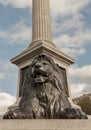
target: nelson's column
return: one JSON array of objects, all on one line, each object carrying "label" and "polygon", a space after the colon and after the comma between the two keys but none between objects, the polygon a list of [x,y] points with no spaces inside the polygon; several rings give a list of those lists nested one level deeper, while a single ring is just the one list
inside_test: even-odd
[{"label": "nelson's column", "polygon": [[18,79],[17,100],[15,105],[9,107],[9,111],[5,114],[3,118],[6,119],[87,119],[87,117],[85,113],[81,110],[81,108],[73,104],[72,99],[71,101],[70,89],[68,81],[68,67],[69,65],[74,63],[74,59],[73,59],[58,49],[55,45],[52,40],[51,24],[50,11],[49,0],[32,0],[32,42],[27,49],[22,52],[22,53],[11,60],[12,63],[18,66]]}]

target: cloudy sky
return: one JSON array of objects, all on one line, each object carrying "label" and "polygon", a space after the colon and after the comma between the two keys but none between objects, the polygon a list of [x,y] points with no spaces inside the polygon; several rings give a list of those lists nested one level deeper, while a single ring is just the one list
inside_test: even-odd
[{"label": "cloudy sky", "polygon": [[[69,68],[70,85],[72,92],[72,96],[74,97],[79,96],[85,93],[91,92],[91,57],[90,59],[91,53],[91,0],[50,0],[51,11],[52,23],[53,41],[56,43],[56,46],[70,56],[71,56],[76,59],[76,61],[74,65]],[[0,107],[6,107],[11,104],[15,101],[16,92],[17,88],[17,67],[9,62],[9,60],[19,54],[22,50],[26,49],[31,42],[31,29],[32,31],[31,22],[32,22],[31,17],[32,12],[31,8],[32,4],[31,0],[0,0]]]}]

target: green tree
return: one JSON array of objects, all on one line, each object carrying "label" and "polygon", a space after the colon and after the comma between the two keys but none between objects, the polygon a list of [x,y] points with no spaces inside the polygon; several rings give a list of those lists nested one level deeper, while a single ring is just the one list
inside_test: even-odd
[{"label": "green tree", "polygon": [[82,110],[88,115],[91,115],[91,99],[89,97],[85,97],[81,99],[80,99],[77,104],[80,106],[81,106]]}]

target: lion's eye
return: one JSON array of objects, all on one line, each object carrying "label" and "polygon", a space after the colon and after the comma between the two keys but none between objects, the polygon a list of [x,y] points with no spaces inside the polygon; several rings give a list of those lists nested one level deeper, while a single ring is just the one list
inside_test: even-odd
[{"label": "lion's eye", "polygon": [[36,66],[35,65],[35,64],[36,63],[32,64],[32,67]]},{"label": "lion's eye", "polygon": [[45,62],[43,62],[43,65],[47,65],[47,63]]}]

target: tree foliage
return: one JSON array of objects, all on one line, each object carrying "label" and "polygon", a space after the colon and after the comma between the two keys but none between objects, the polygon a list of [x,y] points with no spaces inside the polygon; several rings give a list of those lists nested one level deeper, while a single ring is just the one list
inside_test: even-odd
[{"label": "tree foliage", "polygon": [[77,104],[80,106],[81,106],[82,110],[88,115],[91,115],[91,101],[90,97],[85,97],[81,99],[80,99]]}]

